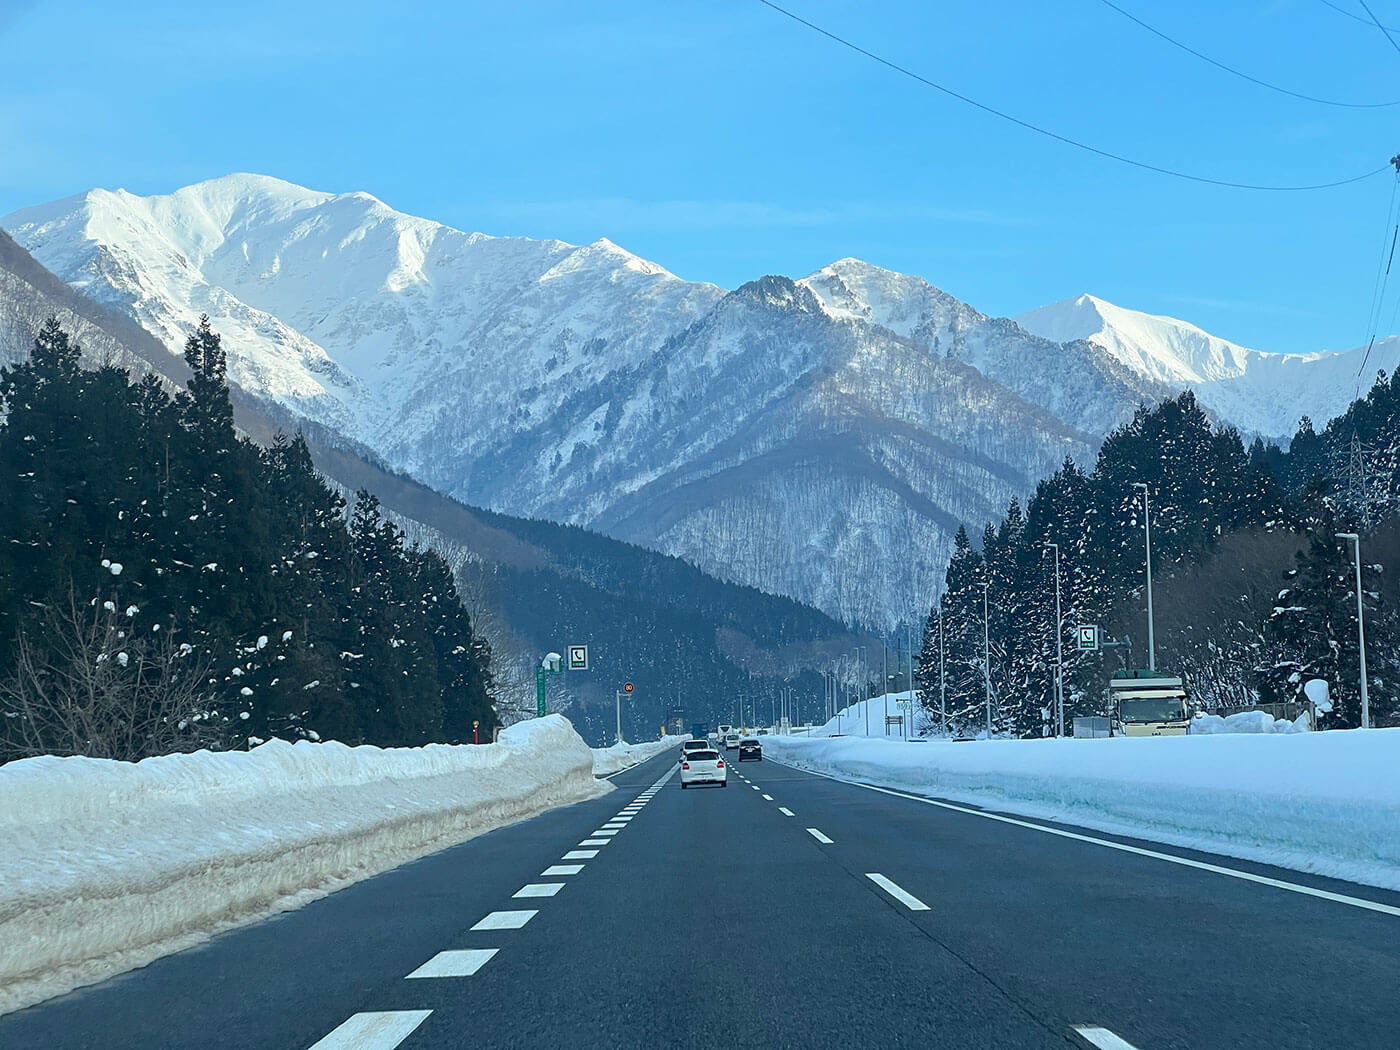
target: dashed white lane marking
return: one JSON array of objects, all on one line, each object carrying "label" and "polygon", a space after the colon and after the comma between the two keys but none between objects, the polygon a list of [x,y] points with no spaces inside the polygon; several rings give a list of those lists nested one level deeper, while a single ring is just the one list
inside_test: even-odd
[{"label": "dashed white lane marking", "polygon": [[929,911],[929,906],[900,887],[881,873],[867,873],[866,877],[913,911]]},{"label": "dashed white lane marking", "polygon": [[584,865],[580,864],[573,864],[569,865],[552,865],[541,873],[541,877],[574,875],[583,870]]},{"label": "dashed white lane marking", "polygon": [[607,845],[611,839],[605,838],[599,838],[593,837],[583,840],[578,844],[583,847],[594,847]]},{"label": "dashed white lane marking", "polygon": [[557,894],[563,887],[565,883],[538,883],[526,885],[513,894],[513,898],[532,898],[551,897]]},{"label": "dashed white lane marking", "polygon": [[430,1010],[409,1011],[364,1012],[355,1014],[312,1046],[309,1050],[393,1050],[431,1014]]},{"label": "dashed white lane marking", "polygon": [[807,828],[808,833],[812,835],[817,841],[823,844],[832,844],[834,841],[815,828]]},{"label": "dashed white lane marking", "polygon": [[774,801],[773,797],[763,793],[762,798],[767,801]]},{"label": "dashed white lane marking", "polygon": [[1337,893],[1179,856],[1052,827],[921,796],[806,770],[813,775],[845,784],[1027,829],[1204,871],[1372,911],[1400,917],[1400,907]]},{"label": "dashed white lane marking", "polygon": [[516,911],[497,911],[490,913],[471,928],[472,931],[480,931],[518,929],[522,927],[532,919],[538,912],[534,910],[518,910]]},{"label": "dashed white lane marking", "polygon": [[756,785],[752,785],[752,789],[756,791],[760,791],[761,789]]},{"label": "dashed white lane marking", "polygon": [[593,833],[594,837],[606,839],[608,838],[615,837],[618,833],[618,829],[603,828],[598,830]]},{"label": "dashed white lane marking", "polygon": [[789,809],[785,807],[779,807],[779,811],[788,817],[793,817],[795,814]]},{"label": "dashed white lane marking", "polygon": [[567,852],[561,859],[568,861],[577,860],[587,860],[596,858],[599,852],[596,848],[591,850],[572,850]]},{"label": "dashed white lane marking", "polygon": [[1074,1030],[1084,1039],[1101,1050],[1137,1050],[1132,1045],[1111,1031],[1102,1027],[1075,1025]]},{"label": "dashed white lane marking", "polygon": [[615,821],[611,821],[603,825],[603,830],[617,831],[626,827],[626,822]]},{"label": "dashed white lane marking", "polygon": [[425,978],[465,977],[474,975],[498,952],[497,948],[481,949],[451,950],[442,951],[411,973],[407,975],[408,979]]}]

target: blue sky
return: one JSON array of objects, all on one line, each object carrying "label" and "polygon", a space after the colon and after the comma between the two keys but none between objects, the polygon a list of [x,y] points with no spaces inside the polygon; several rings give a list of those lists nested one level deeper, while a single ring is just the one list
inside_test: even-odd
[{"label": "blue sky", "polygon": [[[750,0],[470,3],[59,4],[0,1],[0,213],[100,186],[153,194],[235,170],[263,172],[326,191],[367,190],[397,208],[466,229],[588,242],[603,235],[687,278],[733,286],[768,272],[800,276],[842,255],[921,275],[989,314],[1012,314],[1087,290],[1124,306],[1182,317],[1224,337],[1266,350],[1344,349],[1364,342],[1393,175],[1342,188],[1311,193],[1258,193],[1194,185],[1109,162],[1028,133],[905,79]],[[1400,107],[1343,110],[1284,97],[1227,75],[1153,37],[1099,0],[786,0],[784,6],[938,82],[1054,130],[1152,163],[1239,182],[1308,183],[1359,174],[1400,151]],[[1119,6],[1207,54],[1296,91],[1367,103],[1400,99],[1400,55],[1376,29],[1313,0],[1116,0]],[[1383,22],[1400,27],[1400,0],[1369,0]],[[1358,0],[1335,1],[1361,15]]]}]

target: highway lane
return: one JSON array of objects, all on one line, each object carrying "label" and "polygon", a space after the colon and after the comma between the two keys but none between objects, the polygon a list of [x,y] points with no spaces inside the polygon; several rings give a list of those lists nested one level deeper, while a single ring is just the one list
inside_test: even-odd
[{"label": "highway lane", "polygon": [[[853,873],[881,872],[930,907],[909,917],[933,940],[997,982],[1009,997],[1054,1024],[1098,1023],[1138,1048],[1395,1048],[1400,1041],[1400,916],[1376,912],[1056,836],[808,774],[770,761],[740,765],[743,775],[794,814],[793,823],[817,827],[833,841],[827,856]],[[1073,829],[1088,836],[1132,845],[1400,908],[1400,894],[1121,837]]]},{"label": "highway lane", "polygon": [[[1,1019],[0,1048],[155,1048],[364,1050],[495,1047],[727,1045],[737,1047],[1192,1047],[1395,1047],[1400,1021],[1393,991],[1400,971],[1400,917],[1368,912],[938,808],[767,763],[733,763],[731,786],[680,791],[672,755],[614,777],[616,792],[488,834],[126,976]],[[1397,896],[1311,879],[1309,883],[1399,903]]]}]

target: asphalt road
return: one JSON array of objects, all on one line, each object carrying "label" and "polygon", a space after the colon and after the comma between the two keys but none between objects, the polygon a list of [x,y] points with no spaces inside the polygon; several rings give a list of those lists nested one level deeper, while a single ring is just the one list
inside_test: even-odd
[{"label": "asphalt road", "polygon": [[[612,794],[502,829],[98,986],[0,1018],[0,1047],[9,1050],[196,1048],[200,1050],[370,1050],[485,1047],[1133,1047],[1141,1049],[1400,1047],[1400,917],[1133,854],[805,774],[770,761],[733,763],[730,787],[680,790],[669,754],[614,778]],[[1161,851],[1399,907],[1400,896],[1181,850]]]}]

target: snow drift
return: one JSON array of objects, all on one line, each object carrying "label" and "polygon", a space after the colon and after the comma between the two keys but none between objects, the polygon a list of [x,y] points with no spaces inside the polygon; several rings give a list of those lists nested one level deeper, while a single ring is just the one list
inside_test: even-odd
[{"label": "snow drift", "polygon": [[630,744],[624,741],[607,748],[593,749],[595,776],[608,776],[644,762],[669,749],[678,746],[684,738],[680,736],[667,736],[655,741],[639,744]]},{"label": "snow drift", "polygon": [[834,776],[1291,868],[1400,891],[1400,780],[1393,775],[1400,758],[1400,729],[1311,733],[1232,734],[1150,738],[901,742],[862,738],[766,737],[767,755],[797,767]]},{"label": "snow drift", "polygon": [[593,754],[566,719],[556,715],[511,726],[493,745],[393,749],[274,741],[247,752],[183,754],[130,763],[82,758],[39,757],[0,766],[0,1014],[140,966],[223,930],[307,903],[345,886],[508,823],[611,790],[593,778]]}]

